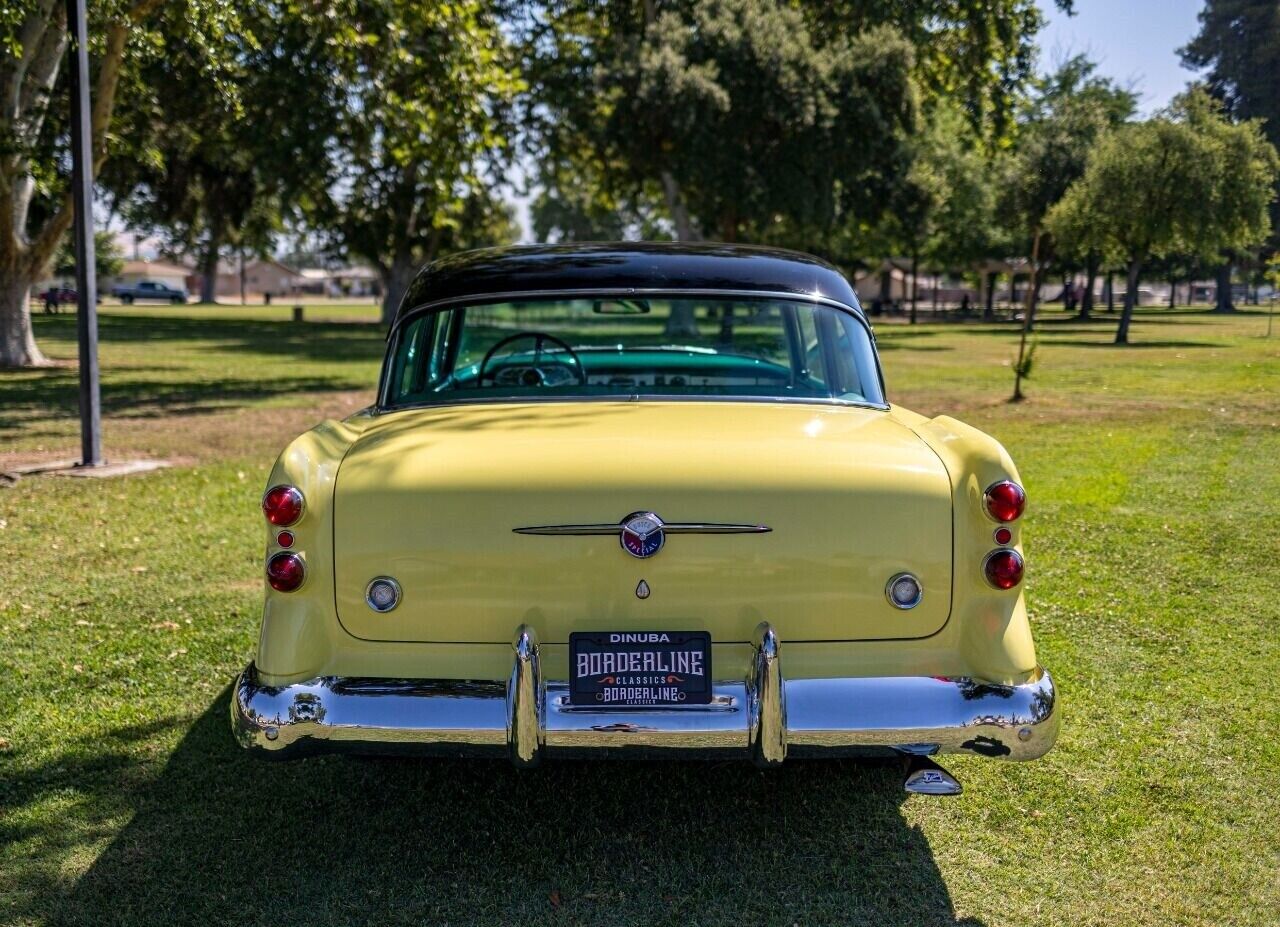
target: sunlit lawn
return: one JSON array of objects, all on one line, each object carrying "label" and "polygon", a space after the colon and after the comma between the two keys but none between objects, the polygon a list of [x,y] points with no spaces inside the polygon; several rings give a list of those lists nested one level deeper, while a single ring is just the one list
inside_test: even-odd
[{"label": "sunlit lawn", "polygon": [[[1111,321],[1075,325],[1046,314],[1027,403],[1007,405],[1017,331],[1005,325],[879,325],[878,334],[891,398],[928,414],[953,413],[998,436],[1013,452],[1030,493],[1028,593],[1040,654],[1061,685],[1067,716],[1060,745],[1041,762],[1019,765],[959,757],[948,764],[967,787],[958,800],[904,799],[892,766],[793,762],[770,774],[740,764],[564,764],[521,775],[501,764],[323,759],[294,764],[256,764],[234,747],[227,729],[227,686],[255,646],[261,565],[260,495],[267,466],[286,439],[324,415],[344,414],[370,401],[383,346],[380,328],[332,320],[374,316],[374,309],[314,311],[298,326],[278,307],[103,309],[102,352],[107,454],[167,456],[174,469],[110,482],[29,476],[0,494],[0,922],[16,924],[513,924],[1252,924],[1280,923],[1279,706],[1269,690],[1280,663],[1280,340],[1264,340],[1265,316],[1142,312],[1129,348],[1110,347]],[[0,374],[0,464],[76,456],[75,370]],[[53,357],[74,357],[74,319],[37,317],[41,342]]]}]

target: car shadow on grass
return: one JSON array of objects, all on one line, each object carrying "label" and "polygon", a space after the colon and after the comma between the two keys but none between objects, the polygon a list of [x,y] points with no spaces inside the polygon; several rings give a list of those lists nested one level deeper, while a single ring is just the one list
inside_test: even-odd
[{"label": "car shadow on grass", "polygon": [[252,759],[232,743],[226,690],[189,730],[158,776],[133,791],[133,815],[72,888],[61,892],[48,923],[281,924],[413,923],[750,924],[838,922],[981,926],[975,919],[958,920],[926,838],[904,820],[898,765],[821,762],[793,763],[769,774],[738,763],[555,763],[521,773],[500,762],[324,758],[292,763],[266,763]]}]

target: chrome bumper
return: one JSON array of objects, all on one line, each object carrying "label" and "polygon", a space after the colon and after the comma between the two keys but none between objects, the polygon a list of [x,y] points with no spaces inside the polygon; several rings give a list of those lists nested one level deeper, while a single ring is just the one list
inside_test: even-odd
[{"label": "chrome bumper", "polygon": [[711,705],[650,709],[594,709],[570,705],[567,684],[542,680],[536,634],[526,625],[516,633],[511,676],[503,681],[406,680],[323,677],[284,687],[261,686],[252,663],[237,680],[231,702],[232,727],[240,744],[263,757],[288,758],[319,752],[405,753],[443,756],[508,757],[518,766],[533,766],[546,756],[653,755],[750,757],[761,766],[774,766],[786,758],[966,753],[1011,760],[1033,760],[1048,751],[1058,737],[1059,713],[1049,672],[1040,669],[1033,680],[1017,686],[986,685],[967,678],[903,677],[783,679],[777,635],[765,622],[756,631],[753,667],[749,679],[716,683]]}]

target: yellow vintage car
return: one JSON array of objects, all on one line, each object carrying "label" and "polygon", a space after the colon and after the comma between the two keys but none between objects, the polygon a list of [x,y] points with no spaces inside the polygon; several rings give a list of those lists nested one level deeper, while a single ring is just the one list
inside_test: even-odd
[{"label": "yellow vintage car", "polygon": [[560,756],[744,757],[768,767],[798,757],[894,756],[903,758],[909,792],[953,795],[961,786],[931,758],[951,751],[1020,761],[1038,758],[1055,743],[1060,718],[1052,679],[1037,662],[1024,603],[1020,520],[1026,500],[1014,464],[997,441],[949,417],[925,418],[887,401],[871,328],[844,276],[816,258],[784,251],[723,245],[605,244],[519,247],[472,252],[431,263],[416,277],[390,330],[376,404],[343,421],[325,421],[293,441],[275,462],[266,493],[265,607],[256,658],[238,679],[231,705],[233,729],[241,744],[263,757],[285,758],[326,751],[505,757],[522,767]]}]

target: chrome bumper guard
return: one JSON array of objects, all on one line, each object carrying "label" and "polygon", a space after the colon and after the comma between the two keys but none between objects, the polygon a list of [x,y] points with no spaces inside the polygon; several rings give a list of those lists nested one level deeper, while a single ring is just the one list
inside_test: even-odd
[{"label": "chrome bumper guard", "polygon": [[535,630],[522,625],[513,641],[513,667],[508,681],[407,680],[324,677],[282,687],[261,686],[252,663],[237,680],[231,702],[232,727],[241,745],[262,756],[281,759],[322,752],[406,753],[442,756],[507,757],[518,766],[533,766],[547,756],[656,755],[752,758],[760,766],[776,766],[786,758],[967,753],[1010,760],[1032,760],[1046,753],[1056,740],[1060,720],[1052,678],[1041,668],[1030,682],[1014,686],[990,685],[967,678],[925,677],[871,677],[783,679],[779,640],[768,623],[761,623],[754,637],[755,656],[750,679],[716,683],[710,705],[633,709],[571,706],[567,684],[542,680]]}]

